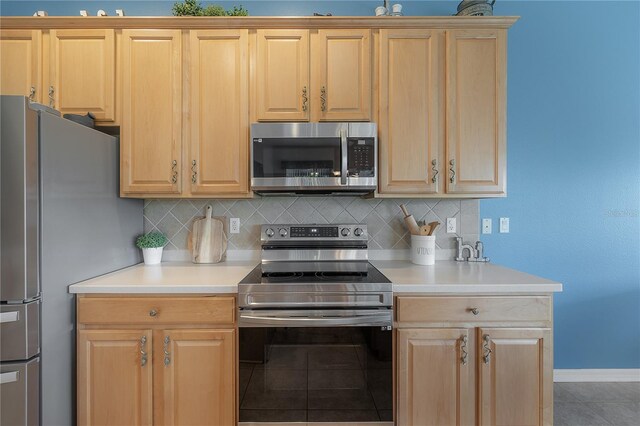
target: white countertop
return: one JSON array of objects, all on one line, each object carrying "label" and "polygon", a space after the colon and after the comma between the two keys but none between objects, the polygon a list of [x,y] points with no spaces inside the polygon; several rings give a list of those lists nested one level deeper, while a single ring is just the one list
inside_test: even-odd
[{"label": "white countertop", "polygon": [[562,284],[546,279],[490,263],[475,263],[448,261],[436,261],[436,265],[428,266],[420,266],[404,260],[384,261],[374,261],[370,262],[393,283],[393,293],[398,294],[413,294],[417,293],[442,294],[488,294],[511,293],[549,293],[562,291]]},{"label": "white countertop", "polygon": [[[370,262],[392,281],[394,294],[450,294],[549,293],[562,291],[562,284],[494,264],[472,263],[448,261],[438,261],[432,266],[419,266],[404,260],[374,260]],[[228,261],[223,263],[208,265],[196,265],[190,262],[164,262],[160,265],[154,266],[137,265],[69,286],[69,293],[134,294],[160,294],[165,293],[185,294],[189,293],[208,294],[236,293],[238,283],[257,265],[257,261]]]},{"label": "white countertop", "polygon": [[254,261],[230,261],[216,264],[194,264],[190,262],[164,262],[159,265],[147,266],[140,264],[72,285],[68,288],[70,293],[116,293],[131,294],[193,293],[204,294],[237,293],[237,285],[258,263]]}]

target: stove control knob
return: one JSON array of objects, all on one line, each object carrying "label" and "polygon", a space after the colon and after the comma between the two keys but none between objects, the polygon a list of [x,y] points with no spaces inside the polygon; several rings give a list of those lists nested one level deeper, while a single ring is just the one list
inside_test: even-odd
[{"label": "stove control knob", "polygon": [[274,230],[271,228],[267,228],[265,232],[266,236],[270,238],[274,236],[275,234]]},{"label": "stove control knob", "polygon": [[364,233],[363,229],[359,228],[356,228],[354,231],[354,235],[357,237],[359,237],[363,235]]},{"label": "stove control knob", "polygon": [[289,234],[288,233],[287,229],[283,228],[282,227],[279,231],[280,238],[281,237],[285,237]]},{"label": "stove control knob", "polygon": [[348,237],[349,236],[351,232],[349,228],[343,228],[341,231],[341,235],[344,237]]}]

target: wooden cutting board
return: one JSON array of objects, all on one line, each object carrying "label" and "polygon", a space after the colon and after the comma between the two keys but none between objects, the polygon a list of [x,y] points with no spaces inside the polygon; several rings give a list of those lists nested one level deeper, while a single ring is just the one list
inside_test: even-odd
[{"label": "wooden cutting board", "polygon": [[212,206],[206,206],[206,217],[194,221],[191,233],[189,237],[189,247],[191,251],[193,263],[217,263],[223,260],[227,247],[227,242],[226,217],[212,217]]}]

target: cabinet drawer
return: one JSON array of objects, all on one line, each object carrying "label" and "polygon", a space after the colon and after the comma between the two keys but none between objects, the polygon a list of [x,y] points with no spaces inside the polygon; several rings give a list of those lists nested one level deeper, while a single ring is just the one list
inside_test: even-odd
[{"label": "cabinet drawer", "polygon": [[167,298],[145,297],[127,298],[102,297],[98,298],[79,298],[78,303],[78,323],[87,324],[222,324],[233,324],[235,317],[235,303],[233,297],[185,297]]},{"label": "cabinet drawer", "polygon": [[552,310],[551,299],[547,296],[510,296],[500,297],[492,296],[490,297],[398,297],[396,308],[398,322],[409,322],[413,323],[422,322],[523,322],[546,321],[551,320]]}]

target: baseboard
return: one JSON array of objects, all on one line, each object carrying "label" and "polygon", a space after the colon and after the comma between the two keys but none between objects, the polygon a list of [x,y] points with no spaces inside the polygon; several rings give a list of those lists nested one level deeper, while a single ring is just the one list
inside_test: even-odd
[{"label": "baseboard", "polygon": [[640,369],[554,369],[554,382],[640,382]]}]

